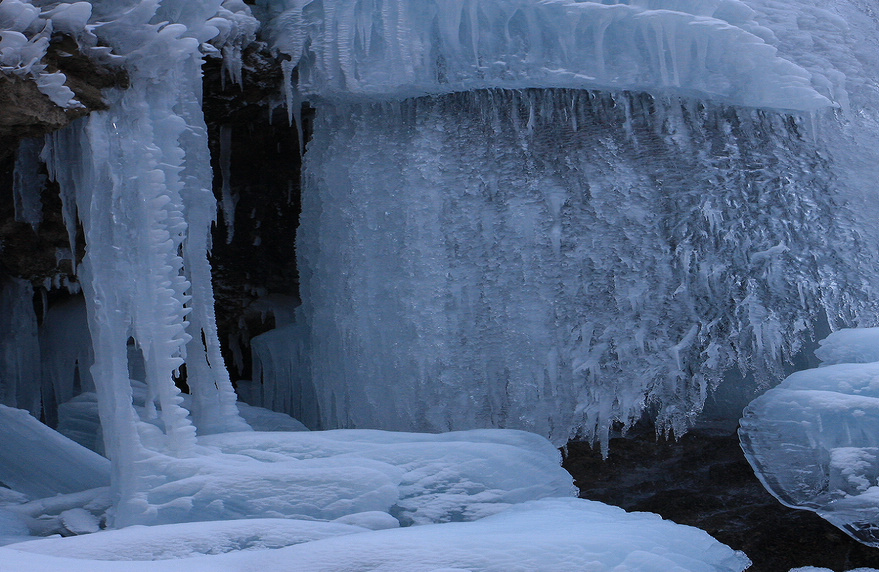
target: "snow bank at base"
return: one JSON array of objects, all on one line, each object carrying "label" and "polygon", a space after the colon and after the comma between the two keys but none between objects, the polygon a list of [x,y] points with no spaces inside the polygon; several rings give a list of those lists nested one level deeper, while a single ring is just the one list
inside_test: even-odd
[{"label": "snow bank at base", "polygon": [[[872,546],[879,546],[879,362],[865,363],[876,357],[876,329],[844,330],[830,336],[816,353],[823,359],[827,358],[833,365],[797,372],[776,387],[753,401],[745,410],[739,433],[745,454],[764,486],[782,503],[793,508],[812,510],[859,541]],[[856,363],[837,363],[844,359]]]},{"label": "snow bank at base", "polygon": [[[7,572],[63,570],[70,572],[162,571],[211,572],[250,570],[295,571],[416,571],[457,570],[510,572],[540,570],[544,572],[579,570],[592,571],[629,570],[665,572],[676,571],[707,572],[742,571],[751,564],[745,556],[719,543],[703,531],[665,521],[653,514],[628,512],[596,502],[570,498],[552,498],[522,504],[476,522],[454,523],[346,534],[348,529],[338,529],[343,536],[326,538],[275,550],[240,551],[214,556],[202,556],[195,548],[210,550],[225,543],[229,523],[200,523],[197,538],[218,538],[213,544],[190,544],[192,559],[148,562],[105,562],[50,556],[46,554],[95,554],[81,548],[86,538],[58,539],[14,545],[0,549],[0,558]],[[125,533],[127,551],[136,550],[137,538],[145,549],[167,535],[171,526],[128,529],[114,533],[100,533],[92,538]],[[315,530],[330,530],[325,523],[300,523]],[[254,521],[254,529],[261,530],[266,521]]]},{"label": "snow bank at base", "polygon": [[[13,543],[0,550],[2,572],[53,570],[77,571],[240,571],[246,569],[319,571],[358,570],[414,571],[446,569],[498,571],[535,570],[743,571],[750,563],[745,556],[712,539],[706,532],[662,520],[657,514],[627,512],[597,502],[575,499],[570,475],[559,464],[559,453],[546,439],[534,434],[509,430],[480,430],[439,434],[394,433],[370,430],[341,430],[322,432],[244,432],[200,436],[196,457],[173,458],[156,455],[144,461],[154,476],[152,488],[139,498],[152,512],[157,526],[135,526],[86,534],[97,527],[76,527],[77,516],[89,516],[86,510],[71,507],[60,515],[67,530],[83,535]],[[26,503],[9,490],[8,505],[0,509],[0,540],[10,544],[28,532],[17,514],[40,520],[39,506],[68,501],[60,496]]]},{"label": "snow bank at base", "polygon": [[199,439],[200,455],[190,458],[174,459],[158,455],[144,462],[155,473],[154,485],[139,498],[150,513],[150,524],[246,518],[296,518],[330,520],[357,513],[379,511],[393,516],[404,525],[473,520],[493,514],[517,503],[543,498],[576,494],[570,476],[559,464],[559,452],[540,436],[517,431],[487,430],[430,435],[357,430],[323,432],[251,432],[210,435]]}]

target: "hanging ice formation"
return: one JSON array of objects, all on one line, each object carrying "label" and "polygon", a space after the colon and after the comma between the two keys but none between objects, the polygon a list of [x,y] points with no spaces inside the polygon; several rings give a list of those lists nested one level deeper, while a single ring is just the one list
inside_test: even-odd
[{"label": "hanging ice formation", "polygon": [[[828,109],[849,109],[846,79],[838,70],[851,64],[794,49],[782,56],[774,44],[789,46],[799,24],[770,2],[633,0],[629,2],[529,1],[293,0],[263,3],[276,47],[292,57],[289,101],[309,100],[318,110],[314,134],[306,152],[301,225],[297,239],[304,321],[255,345],[261,365],[301,355],[299,363],[280,366],[297,372],[291,390],[262,365],[265,405],[298,411],[309,426],[443,430],[490,426],[524,428],[548,436],[558,445],[577,434],[606,443],[613,423],[630,424],[649,407],[663,430],[685,431],[726,369],[752,370],[763,383],[780,378],[780,364],[797,352],[813,325],[826,315],[832,325],[870,316],[866,252],[846,210],[844,185],[831,185],[838,164],[816,140],[814,117],[837,130]],[[836,34],[835,21],[804,0],[803,13],[815,17],[814,34]],[[293,395],[317,396],[305,406],[291,403]]]},{"label": "hanging ice formation", "polygon": [[[54,28],[74,36],[84,53],[127,69],[132,87],[105,92],[109,107],[47,137],[43,156],[51,176],[60,186],[65,218],[73,244],[78,220],[83,225],[86,254],[77,272],[85,293],[91,348],[78,348],[75,344],[45,360],[41,377],[38,354],[33,360],[30,349],[36,341],[36,319],[18,310],[29,306],[30,294],[5,291],[25,288],[16,282],[4,284],[3,302],[14,306],[2,318],[16,321],[16,328],[3,328],[3,337],[13,336],[18,358],[3,360],[4,367],[30,368],[30,381],[43,378],[56,405],[71,398],[75,370],[83,391],[93,383],[97,393],[106,454],[112,459],[116,525],[147,521],[156,511],[144,494],[173,475],[156,468],[164,455],[183,457],[198,455],[195,435],[249,429],[235,406],[236,397],[221,358],[216,330],[207,251],[215,212],[206,129],[201,110],[201,69],[204,53],[223,52],[228,72],[233,78],[240,74],[240,45],[251,41],[258,23],[238,0],[59,3],[39,8],[26,2],[4,0],[0,5],[3,34],[3,65],[10,65],[16,49],[21,73],[43,73],[23,60],[44,49]],[[35,225],[40,187],[30,174],[34,151],[32,141],[21,146],[16,171],[17,216]],[[144,421],[134,412],[129,375],[130,338],[143,362],[148,393]],[[192,397],[189,410],[183,408],[173,377],[184,364]],[[40,413],[39,385],[10,404]],[[5,390],[21,394],[26,386],[6,385]]]}]

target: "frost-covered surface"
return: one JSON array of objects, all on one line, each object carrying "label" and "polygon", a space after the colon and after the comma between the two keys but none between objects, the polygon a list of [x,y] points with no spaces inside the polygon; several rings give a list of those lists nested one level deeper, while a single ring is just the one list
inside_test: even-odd
[{"label": "frost-covered surface", "polygon": [[630,2],[499,0],[459,0],[452,2],[429,0],[373,0],[360,3],[346,0],[282,0],[269,3],[274,46],[291,56],[298,73],[297,87],[302,94],[346,98],[353,95],[400,98],[491,87],[512,88],[594,88],[682,92],[741,105],[810,111],[834,104],[813,88],[808,71],[778,56],[765,30],[757,25],[747,4],[736,0],[692,2],[634,0]]},{"label": "frost-covered surface", "polygon": [[280,365],[295,375],[292,393],[317,396],[316,405],[301,414],[313,426],[443,430],[488,426],[520,428],[542,433],[560,446],[575,433],[606,443],[611,423],[636,421],[648,402],[657,409],[661,428],[681,434],[700,411],[706,396],[729,368],[756,371],[760,379],[781,378],[781,362],[796,353],[812,324],[825,314],[835,321],[854,312],[870,315],[869,288],[861,274],[867,254],[829,181],[830,165],[802,134],[803,126],[790,118],[672,98],[561,90],[486,91],[416,99],[397,104],[353,104],[320,109],[306,157],[302,216],[298,242],[304,320],[257,345],[263,363],[301,358],[299,365]]},{"label": "frost-covered surface", "polygon": [[57,105],[63,108],[83,107],[76,99],[73,91],[65,85],[67,78],[62,72],[49,72],[42,60],[46,53],[53,33],[65,33],[76,38],[89,56],[100,59],[107,57],[106,48],[97,48],[97,37],[92,34],[88,23],[92,13],[92,5],[88,2],[33,3],[25,0],[1,0],[0,5],[0,74],[13,75],[32,79],[37,85],[39,90],[46,95]]},{"label": "frost-covered surface", "polygon": [[[221,551],[226,539],[234,537],[234,528],[225,523],[202,523],[191,544],[178,539],[173,545],[179,558],[191,550],[191,559],[148,562],[107,562],[71,559],[66,551],[95,558],[99,548],[91,548],[91,539],[61,539],[0,548],[0,560],[8,572],[79,571],[237,571],[248,569],[318,572],[383,570],[399,572],[469,570],[475,572],[602,570],[740,572],[750,565],[749,560],[696,529],[674,524],[647,513],[630,513],[595,502],[570,498],[528,502],[473,523],[454,523],[356,533],[330,537],[275,550],[243,551],[204,557],[202,549]],[[118,543],[128,554],[142,548],[141,554],[150,558],[158,540],[174,532],[166,527],[128,529],[110,534],[109,544]],[[326,523],[315,523],[312,529],[303,526],[302,537],[317,537],[330,531]],[[280,526],[275,541],[289,540],[285,530],[295,530],[295,525]],[[263,521],[257,521],[251,542],[260,543],[258,532]],[[22,552],[26,550],[59,555],[48,556]]]},{"label": "frost-covered surface", "polygon": [[[795,373],[779,385],[752,402],[745,410],[739,432],[745,454],[764,486],[785,505],[814,511],[855,538],[867,544],[879,547],[879,397],[879,362],[873,361],[875,330],[844,330],[831,336],[831,343],[822,346],[822,351],[847,344],[847,351],[824,351],[832,358],[844,357],[855,363],[841,363]],[[857,348],[866,350],[858,356]]]}]

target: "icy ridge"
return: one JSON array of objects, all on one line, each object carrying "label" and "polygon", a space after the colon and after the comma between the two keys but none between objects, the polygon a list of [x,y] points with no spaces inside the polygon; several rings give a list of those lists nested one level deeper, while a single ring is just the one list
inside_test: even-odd
[{"label": "icy ridge", "polygon": [[270,3],[269,32],[277,49],[290,56],[297,67],[296,89],[305,96],[399,98],[483,88],[567,88],[629,90],[683,94],[740,105],[785,110],[813,111],[837,104],[814,89],[808,71],[778,55],[776,48],[762,36],[751,11],[742,1],[713,2],[635,1],[628,3],[514,0],[440,2],[436,0],[303,1],[286,0]]}]

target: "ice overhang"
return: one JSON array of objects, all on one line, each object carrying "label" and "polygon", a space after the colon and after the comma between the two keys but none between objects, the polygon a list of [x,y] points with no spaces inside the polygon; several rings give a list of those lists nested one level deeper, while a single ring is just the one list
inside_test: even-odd
[{"label": "ice overhang", "polygon": [[291,66],[298,68],[294,87],[302,97],[392,99],[488,88],[563,88],[643,91],[658,94],[674,93],[735,105],[789,111],[810,112],[836,105],[813,87],[809,71],[778,55],[771,32],[755,23],[752,10],[737,0],[699,2],[668,0],[644,0],[610,4],[593,1],[553,0],[283,0],[270,4],[269,32],[275,48],[291,57]]}]

